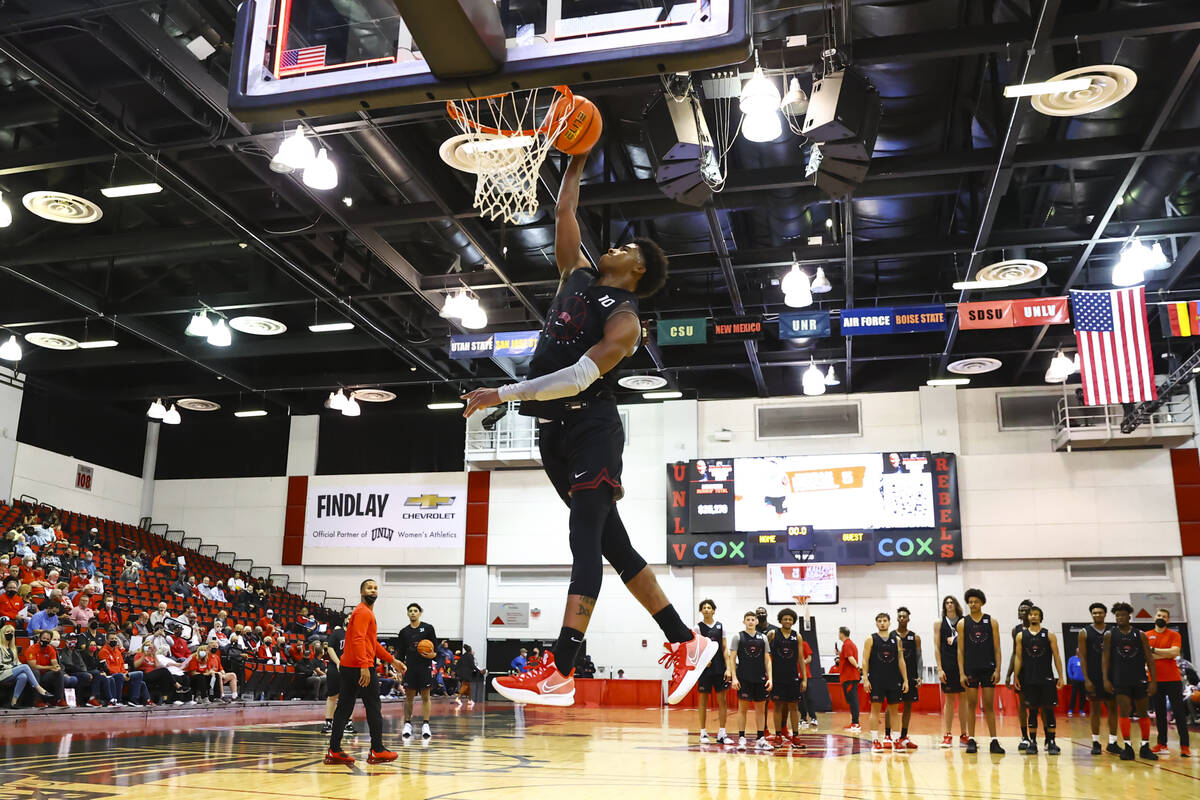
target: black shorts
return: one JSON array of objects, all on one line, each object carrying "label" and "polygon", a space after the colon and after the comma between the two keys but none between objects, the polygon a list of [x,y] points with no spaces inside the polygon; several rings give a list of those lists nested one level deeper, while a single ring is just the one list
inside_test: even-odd
[{"label": "black shorts", "polygon": [[900,702],[917,702],[919,699],[919,684],[915,677],[909,677],[909,691],[901,693]]},{"label": "black shorts", "polygon": [[1114,682],[1115,695],[1120,696],[1126,696],[1134,700],[1143,699],[1148,697],[1148,682],[1141,682],[1125,684],[1119,684]]},{"label": "black shorts", "polygon": [[756,682],[748,683],[739,681],[740,685],[738,692],[738,699],[743,700],[757,702],[765,701],[767,698],[767,694],[765,682]]},{"label": "black shorts", "polygon": [[968,669],[962,681],[964,688],[993,688],[995,685],[994,677],[995,668],[979,668],[977,669]]},{"label": "black shorts", "polygon": [[611,487],[614,501],[623,498],[624,490],[621,483],[625,437],[617,407],[613,401],[591,400],[585,408],[564,411],[561,419],[539,423],[539,447],[544,470],[559,496],[569,504],[569,495],[575,491]]},{"label": "black shorts", "polygon": [[[1107,692],[1103,685],[1103,681],[1093,683],[1095,691],[1087,695],[1090,700],[1104,702],[1113,701],[1114,695]],[[1086,686],[1086,681],[1084,685]]]},{"label": "black shorts", "polygon": [[432,672],[432,661],[417,657],[411,662],[406,661],[407,669],[403,678],[403,683],[406,688],[419,691],[431,688],[434,683]]},{"label": "black shorts", "polygon": [[1022,685],[1021,699],[1026,708],[1037,708],[1052,707],[1057,705],[1058,695],[1056,683],[1037,682],[1039,683]]},{"label": "black shorts", "polygon": [[724,669],[718,670],[709,668],[702,673],[697,682],[697,691],[703,693],[715,691],[722,692],[729,688],[729,682],[724,679]]},{"label": "black shorts", "polygon": [[778,702],[787,703],[798,702],[801,692],[801,683],[798,681],[786,681],[784,682],[773,682],[772,698]]},{"label": "black shorts", "polygon": [[900,702],[901,692],[901,687],[896,685],[878,685],[872,682],[870,696],[871,703],[886,703],[893,705]]},{"label": "black shorts", "polygon": [[327,675],[326,688],[328,696],[335,696],[340,694],[341,685],[340,682],[340,669],[331,663],[327,663]]}]

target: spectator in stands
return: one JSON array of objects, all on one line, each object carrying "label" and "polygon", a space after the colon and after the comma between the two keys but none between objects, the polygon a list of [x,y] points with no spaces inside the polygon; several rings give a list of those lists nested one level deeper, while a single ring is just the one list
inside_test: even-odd
[{"label": "spectator in stands", "polygon": [[192,585],[182,572],[170,586],[168,591],[173,595],[178,597],[189,598],[194,597]]},{"label": "spectator in stands", "polygon": [[88,573],[89,577],[93,577],[99,573],[103,578],[103,573],[100,574],[94,560],[94,553],[90,550],[85,550],[81,564]]},{"label": "spectator in stands", "polygon": [[[102,606],[96,612],[96,617],[99,622],[106,625],[110,623],[120,624],[122,621],[118,610],[115,604],[115,598],[110,592],[104,595]],[[148,622],[148,614],[146,618]]]},{"label": "spectator in stands", "polygon": [[32,637],[38,636],[44,632],[48,634],[59,628],[64,623],[61,616],[62,607],[55,603],[49,603],[46,608],[38,612],[31,617],[26,629],[28,634]]},{"label": "spectator in stands", "polygon": [[521,648],[518,655],[510,662],[510,672],[514,674],[519,674],[525,672],[527,667],[527,651],[525,648]]},{"label": "spectator in stands", "polygon": [[212,600],[215,602],[224,604],[229,602],[224,591],[222,581],[218,580],[211,590],[212,596]]},{"label": "spectator in stands", "polygon": [[78,602],[68,615],[71,622],[76,628],[85,628],[95,615],[95,611],[90,606],[90,599],[87,594],[83,594],[78,598]]},{"label": "spectator in stands", "polygon": [[56,538],[53,530],[41,524],[26,527],[26,538],[30,545],[41,548],[55,541]]},{"label": "spectator in stands", "polygon": [[32,687],[41,698],[48,698],[52,695],[40,686],[36,674],[28,664],[23,663],[15,643],[15,627],[9,623],[0,627],[0,684],[13,683],[10,707],[16,709],[22,695],[27,687]]},{"label": "spectator in stands", "polygon": [[215,647],[223,653],[228,647],[229,643],[229,636],[226,628],[222,625],[214,624],[206,638],[206,643],[211,646]]},{"label": "spectator in stands", "polygon": [[77,546],[71,545],[63,556],[61,556],[60,563],[61,568],[67,571],[68,574],[72,574],[79,569],[81,562]]},{"label": "spectator in stands", "polygon": [[101,646],[104,635],[102,632],[99,621],[95,616],[89,622],[87,627],[80,632],[80,647],[84,649],[88,643],[95,643],[97,647]]},{"label": "spectator in stands", "polygon": [[94,594],[98,596],[103,595],[105,589],[104,578],[101,573],[97,571],[94,575],[92,575],[84,588],[85,590],[89,590]]},{"label": "spectator in stands", "polygon": [[145,567],[144,562],[135,554],[124,558],[124,562],[121,568],[119,579],[125,582],[132,583],[136,585],[140,584],[140,576],[141,572]]},{"label": "spectator in stands", "polygon": [[53,695],[53,700],[37,700],[34,707],[43,708],[50,702],[59,707],[67,707],[64,692],[63,672],[57,657],[57,652],[52,643],[52,631],[43,629],[26,648],[23,654],[23,659],[37,675],[39,684]]},{"label": "spectator in stands", "polygon": [[103,682],[98,668],[94,671],[88,667],[79,648],[79,638],[77,634],[71,633],[65,637],[66,646],[59,650],[58,658],[64,672],[64,688],[75,688],[75,703],[78,708],[84,705],[101,706],[98,694]]},{"label": "spectator in stands", "polygon": [[326,693],[326,676],[322,667],[322,662],[317,661],[311,650],[301,647],[299,652],[300,657],[294,661],[294,666],[296,678],[293,684],[293,692],[305,699],[314,700],[324,700]]},{"label": "spectator in stands", "polygon": [[45,572],[36,566],[36,560],[34,555],[31,551],[28,555],[24,556],[20,568],[20,577],[24,583],[32,584],[42,581],[45,577]]},{"label": "spectator in stands", "polygon": [[73,595],[81,591],[89,582],[89,577],[85,568],[78,568],[70,579],[68,586],[68,592]]},{"label": "spectator in stands", "polygon": [[141,649],[134,657],[134,668],[144,672],[144,679],[151,692],[152,697],[158,697],[161,704],[172,703],[176,705],[184,704],[182,697],[187,696],[189,689],[189,682],[180,664],[157,650],[153,643],[144,643]]},{"label": "spectator in stands", "polygon": [[302,607],[295,621],[288,627],[288,632],[298,634],[306,637],[316,632],[317,628],[317,621],[310,613],[308,607]]},{"label": "spectator in stands", "polygon": [[214,675],[217,682],[216,687],[216,699],[226,702],[223,691],[224,686],[229,686],[231,693],[230,699],[234,701],[238,700],[238,672],[223,669],[221,654],[214,648],[209,647],[208,652],[208,657],[210,668]]},{"label": "spectator in stands", "polygon": [[171,647],[172,642],[166,631],[164,623],[160,623],[153,626],[151,635],[147,642],[154,644],[157,650],[164,652],[169,652]]},{"label": "spectator in stands", "polygon": [[155,625],[161,625],[164,621],[170,617],[167,602],[159,602],[155,612],[150,615],[149,620],[152,630]]},{"label": "spectator in stands", "polygon": [[3,584],[3,593],[0,597],[0,619],[5,619],[11,622],[22,618],[26,613],[26,602],[19,596],[20,583],[18,579],[6,577]]},{"label": "spectator in stands", "polygon": [[113,705],[113,698],[120,704],[120,697],[125,681],[119,676],[108,675],[105,670],[104,663],[99,657],[99,650],[103,646],[102,642],[87,640],[82,635],[79,639],[79,649],[84,665],[94,676],[94,697],[103,704]]},{"label": "spectator in stands", "polygon": [[194,576],[188,575],[185,582],[191,597],[200,597],[201,595]]},{"label": "spectator in stands", "polygon": [[152,705],[148,689],[144,683],[144,674],[141,670],[129,671],[125,662],[124,651],[116,632],[111,632],[105,645],[100,648],[97,654],[102,664],[102,671],[107,675],[119,677],[122,682],[122,688],[113,694],[109,702],[110,707],[119,705],[124,688],[129,687],[129,699],[126,704],[132,706],[139,704]]},{"label": "spectator in stands", "polygon": [[34,554],[27,541],[26,536],[22,533],[16,533],[13,535],[14,549],[14,554],[23,559],[32,559]]},{"label": "spectator in stands", "polygon": [[200,596],[207,600],[212,600],[212,586],[210,577],[205,576],[197,588],[197,590]]},{"label": "spectator in stands", "polygon": [[81,543],[84,548],[95,549],[100,548],[101,544],[98,529],[93,526],[81,534]]},{"label": "spectator in stands", "polygon": [[265,636],[259,645],[256,652],[257,658],[270,664],[280,665],[282,662],[281,654],[275,648],[275,640],[270,636]]},{"label": "spectator in stands", "polygon": [[264,634],[271,637],[275,632],[275,628],[273,621],[274,611],[271,609],[267,609],[262,617],[258,621],[256,628],[261,628]]},{"label": "spectator in stands", "polygon": [[221,610],[212,621],[212,628],[223,628],[228,626],[228,612]]},{"label": "spectator in stands", "polygon": [[193,702],[208,703],[214,698],[214,671],[210,663],[208,646],[201,646],[186,660],[184,671],[189,678]]},{"label": "spectator in stands", "polygon": [[175,570],[175,565],[168,555],[166,550],[161,550],[159,554],[152,560],[150,568],[152,571],[162,573],[168,575],[172,574]]},{"label": "spectator in stands", "polygon": [[244,592],[246,589],[246,584],[240,573],[236,573],[228,580],[228,588],[230,593],[233,594]]}]

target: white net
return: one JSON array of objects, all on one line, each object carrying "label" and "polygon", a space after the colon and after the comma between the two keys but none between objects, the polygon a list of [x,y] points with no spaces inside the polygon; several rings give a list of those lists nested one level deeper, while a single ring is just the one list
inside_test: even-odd
[{"label": "white net", "polygon": [[[560,87],[547,90],[531,90],[521,99],[514,92],[485,98],[450,101],[447,105],[451,118],[463,132],[463,136],[452,138],[442,150],[442,158],[458,169],[475,173],[477,177],[473,205],[486,219],[524,225],[538,210],[538,174],[552,144],[568,123],[569,114],[550,115],[549,107],[560,96]],[[543,125],[538,123],[539,93],[543,104],[548,104]]]}]

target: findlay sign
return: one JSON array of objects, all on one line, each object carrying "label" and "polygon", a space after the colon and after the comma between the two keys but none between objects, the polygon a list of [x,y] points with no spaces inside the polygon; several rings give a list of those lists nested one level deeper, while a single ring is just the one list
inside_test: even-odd
[{"label": "findlay sign", "polygon": [[320,486],[310,482],[306,507],[305,547],[328,548],[338,547],[383,548],[461,548],[465,535],[466,513],[466,486],[425,484],[374,486]]}]

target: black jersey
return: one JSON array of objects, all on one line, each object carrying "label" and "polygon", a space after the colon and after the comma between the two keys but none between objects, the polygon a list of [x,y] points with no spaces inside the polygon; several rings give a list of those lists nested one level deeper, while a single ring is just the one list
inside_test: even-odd
[{"label": "black jersey", "polygon": [[1084,629],[1086,638],[1086,650],[1085,654],[1087,677],[1098,690],[1103,690],[1104,673],[1103,668],[1103,646],[1105,633],[1113,628],[1107,625],[1104,630],[1097,630],[1094,625],[1089,625]]},{"label": "black jersey", "polygon": [[964,669],[968,672],[991,670],[996,668],[992,622],[990,615],[985,613],[977,623],[968,613],[963,619],[964,627],[964,638],[963,642],[964,650]]},{"label": "black jersey", "polygon": [[800,683],[799,661],[801,648],[798,634],[793,630],[789,636],[785,636],[781,629],[776,629],[770,644],[770,649],[772,657],[772,671],[773,683],[776,687],[784,683]]},{"label": "black jersey", "polygon": [[1048,631],[1044,627],[1035,634],[1028,629],[1023,629],[1014,642],[1021,648],[1022,664],[1020,676],[1021,686],[1026,687],[1039,684],[1054,683],[1052,664],[1052,652]]},{"label": "black jersey", "polygon": [[[575,364],[589,349],[603,339],[605,325],[612,316],[623,311],[638,315],[638,299],[634,293],[619,288],[595,285],[600,276],[598,271],[591,267],[581,267],[573,271],[561,285],[549,311],[530,365],[528,377],[536,378]],[[610,370],[576,397],[545,401],[522,401],[519,412],[524,415],[555,419],[562,416],[565,402],[571,400],[610,399],[614,396],[615,370]]]},{"label": "black jersey", "polygon": [[1114,686],[1121,687],[1148,682],[1145,655],[1141,638],[1142,634],[1140,630],[1131,627],[1128,633],[1123,633],[1115,626],[1110,628],[1111,641],[1110,664],[1112,672],[1111,680]]},{"label": "black jersey", "polygon": [[915,632],[908,630],[900,639],[906,665],[907,675],[911,684],[918,674],[918,658],[916,638]]},{"label": "black jersey", "polygon": [[420,641],[427,639],[433,641],[436,649],[437,638],[433,625],[421,621],[417,627],[407,625],[401,629],[397,637],[397,644],[396,649],[400,658],[410,664],[417,659],[421,659],[427,664],[433,661],[433,658],[426,658],[418,654],[417,647]]},{"label": "black jersey", "polygon": [[765,634],[759,633],[751,634],[741,631],[738,636],[737,653],[737,678],[740,683],[765,683],[766,678],[765,655],[767,651],[767,642]]},{"label": "black jersey", "polygon": [[725,667],[724,656],[724,636],[722,623],[716,620],[711,627],[702,621],[698,625],[698,629],[702,637],[709,638],[718,643],[718,649],[708,664],[701,671],[724,671]]},{"label": "black jersey", "polygon": [[873,687],[900,687],[902,683],[899,661],[899,642],[898,637],[894,632],[890,632],[886,638],[877,633],[872,634],[872,646],[867,668],[867,675]]},{"label": "black jersey", "polygon": [[957,622],[951,623],[947,617],[942,618],[938,645],[944,672],[951,664],[957,672],[957,643],[958,639]]},{"label": "black jersey", "polygon": [[[329,634],[327,641],[328,646],[333,649],[339,660],[339,664],[343,653],[346,633],[344,629],[338,628]],[[331,663],[327,656],[324,661]]]}]

